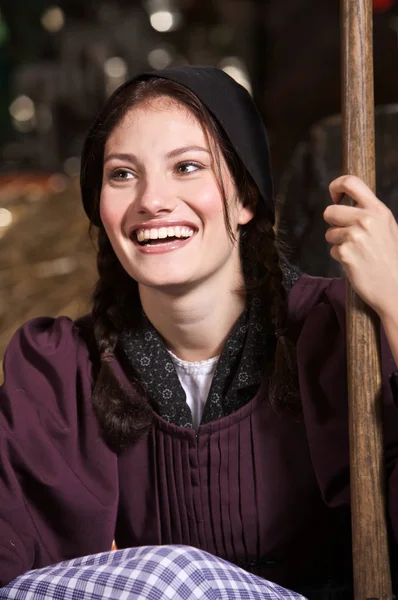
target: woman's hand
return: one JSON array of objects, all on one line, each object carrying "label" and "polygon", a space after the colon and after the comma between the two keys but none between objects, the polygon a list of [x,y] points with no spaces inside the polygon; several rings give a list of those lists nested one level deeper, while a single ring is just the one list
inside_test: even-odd
[{"label": "woman's hand", "polygon": [[[335,179],[330,185],[329,190],[334,204],[327,207],[324,213],[325,220],[331,227],[327,230],[326,239],[332,246],[330,255],[341,264],[354,289],[379,315],[382,320],[392,318],[398,322],[398,225],[392,213],[374,194],[362,180],[354,176],[348,175]],[[338,204],[346,193],[358,204],[353,207]]]}]

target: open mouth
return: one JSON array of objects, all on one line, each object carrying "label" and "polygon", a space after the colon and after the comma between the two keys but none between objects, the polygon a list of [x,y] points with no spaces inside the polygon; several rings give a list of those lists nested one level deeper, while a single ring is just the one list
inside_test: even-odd
[{"label": "open mouth", "polygon": [[194,232],[192,228],[184,226],[177,226],[175,227],[163,227],[156,229],[155,228],[149,229],[136,229],[134,237],[140,246],[155,246],[173,242],[183,241],[193,236]]}]

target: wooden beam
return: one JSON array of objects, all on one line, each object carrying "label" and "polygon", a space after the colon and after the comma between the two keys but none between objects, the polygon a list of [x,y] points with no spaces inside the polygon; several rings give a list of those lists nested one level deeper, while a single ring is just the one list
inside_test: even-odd
[{"label": "wooden beam", "polygon": [[[347,280],[347,331],[350,461],[351,511],[353,543],[354,600],[391,600],[392,596],[388,551],[385,509],[381,377],[379,321],[373,311],[355,294]],[[341,0],[342,56],[343,78],[342,92],[343,110],[343,140],[344,172],[360,177],[375,191],[374,110],[373,77],[372,0]],[[347,203],[354,204],[348,198]]]}]

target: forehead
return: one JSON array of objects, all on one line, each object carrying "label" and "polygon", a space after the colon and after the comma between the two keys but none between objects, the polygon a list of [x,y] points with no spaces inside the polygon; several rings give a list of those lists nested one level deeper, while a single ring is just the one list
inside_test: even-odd
[{"label": "forehead", "polygon": [[107,145],[120,142],[124,139],[137,144],[161,143],[164,145],[179,141],[190,142],[200,142],[207,145],[207,136],[200,122],[186,106],[171,98],[165,97],[160,97],[145,101],[130,109],[113,130],[108,138]]}]

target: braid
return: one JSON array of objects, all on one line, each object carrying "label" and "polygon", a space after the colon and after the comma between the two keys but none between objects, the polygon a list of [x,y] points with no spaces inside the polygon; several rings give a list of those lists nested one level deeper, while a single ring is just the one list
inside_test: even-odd
[{"label": "braid", "polygon": [[255,207],[256,214],[255,218],[242,228],[241,239],[241,252],[246,291],[250,294],[256,293],[267,299],[268,309],[265,317],[271,322],[276,338],[276,344],[273,363],[268,366],[269,378],[269,395],[272,406],[278,411],[290,408],[297,408],[299,397],[296,350],[295,344],[285,333],[286,327],[288,295],[283,283],[284,277],[284,272],[281,265],[285,261],[275,231],[264,204],[256,201],[258,191],[247,177],[244,186],[244,196],[249,204]]},{"label": "braid", "polygon": [[93,406],[103,438],[110,448],[115,451],[121,451],[149,429],[152,421],[152,412],[148,402],[145,398],[142,388],[137,380],[133,380],[134,394],[128,394],[113,371],[111,365],[122,327],[132,320],[131,311],[127,312],[125,306],[139,306],[138,292],[135,282],[129,277],[120,264],[102,227],[98,235],[98,255],[97,264],[99,276],[93,295],[93,313],[94,333],[101,359],[100,366],[92,396]]},{"label": "braid", "polygon": [[283,284],[283,272],[280,264],[281,254],[279,250],[274,228],[269,226],[268,238],[269,244],[272,249],[269,255],[270,260],[269,265],[269,283],[270,315],[276,338],[276,345],[272,372],[270,376],[269,396],[271,404],[276,408],[280,406],[290,407],[296,403],[298,398],[298,380],[295,344],[284,334],[286,330],[287,306],[288,299],[286,290]]}]

